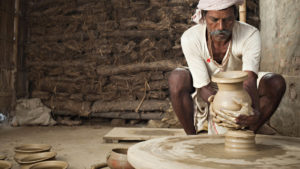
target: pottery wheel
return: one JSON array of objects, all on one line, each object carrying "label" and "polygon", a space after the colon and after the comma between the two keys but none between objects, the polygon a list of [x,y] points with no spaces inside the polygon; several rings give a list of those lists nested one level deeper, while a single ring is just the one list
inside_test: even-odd
[{"label": "pottery wheel", "polygon": [[129,162],[137,169],[172,169],[176,168],[185,169],[216,168],[296,168],[300,168],[300,138],[295,138],[280,136],[276,136],[256,135],[255,141],[256,143],[256,150],[248,152],[229,152],[224,149],[224,135],[218,135],[212,136],[206,135],[198,136],[187,136],[167,137],[150,140],[136,144],[129,148],[128,157]]}]

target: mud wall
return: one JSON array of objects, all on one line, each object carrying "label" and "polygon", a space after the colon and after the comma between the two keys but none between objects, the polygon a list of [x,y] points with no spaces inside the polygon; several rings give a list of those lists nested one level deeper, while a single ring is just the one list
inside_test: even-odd
[{"label": "mud wall", "polygon": [[262,52],[261,71],[273,72],[278,73],[283,75],[287,83],[287,89],[281,105],[270,121],[270,125],[282,134],[292,136],[300,136],[300,101],[299,97],[300,93],[300,47],[300,22],[299,18],[300,14],[300,1],[296,0],[283,1],[281,0],[264,0],[260,2],[261,35],[262,39]]},{"label": "mud wall", "polygon": [[[28,30],[25,46],[26,63],[28,72],[30,96],[39,98],[53,110],[54,114],[61,115],[78,115],[82,116],[91,115],[97,117],[134,119],[161,119],[169,108],[167,76],[170,71],[180,65],[184,65],[185,61],[180,46],[180,37],[184,31],[194,24],[189,20],[196,8],[198,0],[171,0],[167,1],[155,0],[26,0],[26,26]],[[247,3],[248,13],[247,22],[259,27],[258,6],[257,0],[252,0]]]},{"label": "mud wall", "polygon": [[45,104],[52,108],[55,114],[64,115],[76,115],[85,116],[90,114],[99,117],[135,119],[161,119],[165,111],[169,109],[167,75],[172,70],[185,62],[180,47],[180,36],[191,24],[190,17],[198,0],[190,1],[182,1],[174,0],[170,1],[148,0],[62,0],[28,0],[26,15],[28,30],[28,37],[25,49],[31,97],[40,97]]}]

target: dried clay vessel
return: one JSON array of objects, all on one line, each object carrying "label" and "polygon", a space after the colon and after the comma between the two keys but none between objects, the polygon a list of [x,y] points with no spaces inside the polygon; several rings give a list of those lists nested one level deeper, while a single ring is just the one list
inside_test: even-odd
[{"label": "dried clay vessel", "polygon": [[127,159],[127,149],[121,148],[115,148],[117,149],[112,149],[112,151],[108,154],[107,159],[107,165],[112,169],[134,169],[130,164]]},{"label": "dried clay vessel", "polygon": [[0,160],[0,169],[11,169],[12,165],[10,162],[4,160]]},{"label": "dried clay vessel", "polygon": [[248,75],[247,72],[239,71],[229,71],[225,72],[220,72],[213,76],[212,77],[212,81],[216,83],[217,83],[219,89],[213,100],[213,109],[216,110],[226,110],[237,111],[241,110],[242,106],[234,101],[235,100],[242,103],[247,104],[247,109],[242,109],[246,111],[240,111],[241,114],[249,115],[253,112],[249,110],[252,110],[251,106],[252,102],[250,97],[248,93],[243,89],[243,81],[247,79]]}]

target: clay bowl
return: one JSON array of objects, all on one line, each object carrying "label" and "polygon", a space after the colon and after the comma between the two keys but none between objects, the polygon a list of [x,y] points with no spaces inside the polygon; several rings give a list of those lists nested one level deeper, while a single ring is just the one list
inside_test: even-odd
[{"label": "clay bowl", "polygon": [[23,156],[15,160],[20,164],[22,165],[25,164],[31,164],[47,160],[54,158],[57,154],[56,152],[43,152],[39,153],[35,153],[33,154],[21,155]]},{"label": "clay bowl", "polygon": [[112,169],[134,169],[128,161],[127,158],[127,153],[128,149],[122,148],[114,148],[116,149],[112,149],[112,151],[108,154],[107,159],[107,165]]},{"label": "clay bowl", "polygon": [[27,169],[67,169],[69,165],[68,164],[67,162],[61,161],[46,161],[42,162],[36,163],[32,165]]},{"label": "clay bowl", "polygon": [[0,160],[0,169],[11,169],[12,165],[10,162],[4,160]]},{"label": "clay bowl", "polygon": [[15,147],[15,159],[17,159],[21,158],[25,155],[28,156],[26,155],[37,153],[46,152],[50,151],[51,147],[50,145],[46,144],[25,144]]}]

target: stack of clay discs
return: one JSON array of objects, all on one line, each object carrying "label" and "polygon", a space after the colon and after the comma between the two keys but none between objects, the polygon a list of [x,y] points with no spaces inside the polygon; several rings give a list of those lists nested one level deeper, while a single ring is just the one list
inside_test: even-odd
[{"label": "stack of clay discs", "polygon": [[0,153],[0,169],[9,169],[13,166],[12,165],[10,162],[6,161],[5,160],[6,156],[5,155],[1,155]]},{"label": "stack of clay discs", "polygon": [[63,161],[49,161],[47,160],[52,160],[56,157],[57,153],[55,152],[51,152],[51,146],[46,144],[26,144],[15,147],[15,155],[14,157],[16,162],[20,164],[22,169],[34,169],[32,168],[39,169],[50,169],[54,168],[61,169],[65,169],[68,167],[68,163],[67,163]]}]

